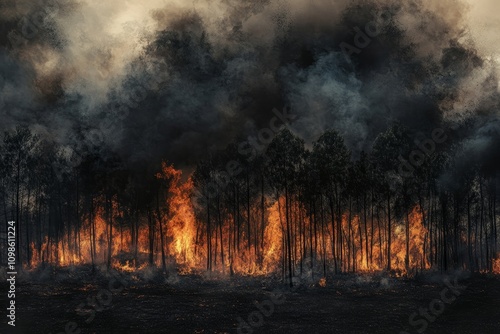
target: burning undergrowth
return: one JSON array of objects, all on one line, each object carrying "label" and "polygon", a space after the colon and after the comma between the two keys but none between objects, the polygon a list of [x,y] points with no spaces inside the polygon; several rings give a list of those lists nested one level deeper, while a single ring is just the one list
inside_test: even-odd
[{"label": "burning undergrowth", "polygon": [[[237,220],[232,212],[215,208],[216,218],[212,227],[200,215],[200,205],[193,196],[195,188],[191,176],[183,180],[182,172],[164,163],[163,170],[155,176],[165,186],[157,190],[154,201],[155,207],[149,209],[142,221],[133,219],[117,198],[97,198],[90,205],[95,209],[81,223],[79,229],[68,230],[56,242],[46,237],[42,243],[32,242],[30,250],[31,267],[44,268],[40,273],[41,279],[56,266],[71,268],[90,265],[93,269],[102,267],[127,273],[138,280],[177,281],[177,275],[200,274],[210,277],[280,275],[283,279],[290,263],[286,262],[287,257],[292,257],[293,271],[297,277],[315,282],[331,273],[329,269],[341,266],[344,273],[372,273],[385,272],[394,277],[411,277],[439,268],[430,264],[433,248],[429,243],[432,226],[425,222],[425,212],[417,205],[389,229],[381,226],[380,216],[371,214],[371,222],[359,214],[347,212],[330,221],[319,220],[298,203],[290,206],[284,196],[259,198],[263,211],[256,211],[255,226]],[[341,231],[343,238],[339,245],[332,236]],[[492,264],[492,273],[498,270],[497,259]],[[296,225],[291,232],[287,220]],[[287,247],[289,240],[293,248]],[[131,225],[124,224],[131,220]],[[289,255],[290,248],[294,253]]]},{"label": "burning undergrowth", "polygon": [[[2,66],[2,87],[7,93],[2,107],[22,103],[23,112],[5,112],[6,130],[0,149],[0,193],[5,217],[18,223],[18,263],[25,268],[38,268],[41,279],[52,275],[52,268],[91,267],[95,273],[101,267],[122,272],[139,281],[174,282],[183,276],[198,275],[220,279],[228,277],[277,277],[293,286],[293,278],[326,288],[334,275],[387,272],[388,277],[412,278],[426,272],[458,270],[487,273],[500,273],[498,242],[498,141],[496,60],[487,57],[467,37],[464,3],[449,0],[442,7],[423,0],[404,5],[391,0],[327,3],[305,8],[294,1],[287,6],[275,1],[263,1],[255,5],[225,2],[216,18],[207,15],[206,0],[189,10],[180,4],[171,8],[154,0],[141,11],[136,3],[122,10],[140,12],[153,31],[126,24],[130,36],[110,24],[94,1],[62,4],[30,41],[9,46],[0,56],[20,66]],[[95,24],[111,28],[79,45],[80,33],[68,28],[68,22],[85,23],[85,14],[98,13]],[[9,0],[0,19],[9,22],[34,10],[29,6],[16,6]],[[90,63],[99,58],[97,69],[82,74],[81,67]],[[21,99],[14,91],[35,90]],[[116,42],[108,49],[100,43],[104,40]],[[383,23],[376,35],[370,27]],[[92,41],[100,45],[92,53]],[[467,86],[483,88],[472,92]],[[379,286],[391,285],[389,278]],[[133,40],[137,48],[127,48]]]}]

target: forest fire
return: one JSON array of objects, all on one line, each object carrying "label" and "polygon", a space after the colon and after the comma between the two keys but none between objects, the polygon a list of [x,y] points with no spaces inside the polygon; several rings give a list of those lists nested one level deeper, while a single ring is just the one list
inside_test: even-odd
[{"label": "forest fire", "polygon": [[[148,213],[145,220],[126,227],[122,222],[126,214],[114,198],[108,207],[97,207],[94,215],[88,215],[78,231],[69,231],[60,237],[57,244],[46,237],[41,244],[31,243],[31,262],[33,266],[51,263],[63,266],[86,264],[107,264],[114,268],[129,272],[140,270],[148,264],[171,269],[173,265],[181,273],[186,274],[194,270],[203,270],[206,263],[215,271],[232,274],[259,275],[281,271],[284,276],[287,270],[287,257],[291,257],[293,271],[303,274],[308,270],[312,273],[320,267],[326,273],[327,268],[335,264],[349,272],[371,272],[385,270],[387,265],[388,232],[380,226],[380,221],[361,219],[359,215],[347,212],[342,215],[341,235],[345,236],[341,246],[335,245],[337,229],[332,221],[321,221],[321,217],[315,217],[306,211],[304,206],[296,205],[289,207],[288,216],[293,218],[290,227],[285,223],[286,198],[282,195],[277,201],[267,196],[265,202],[264,222],[249,227],[239,226],[232,213],[219,213],[216,226],[208,239],[202,219],[197,216],[193,193],[194,186],[192,177],[182,180],[182,172],[165,163],[156,178],[166,184],[164,190],[158,190],[156,207]],[[395,275],[412,275],[418,270],[430,269],[430,265],[426,253],[426,239],[428,231],[423,224],[423,211],[418,207],[414,207],[400,224],[392,226],[390,240],[391,268]],[[289,241],[292,252],[289,256],[287,246]],[[248,238],[248,233],[253,233],[253,238]],[[498,260],[494,266],[498,271]],[[326,285],[324,278],[321,284]]]},{"label": "forest fire", "polygon": [[[49,104],[40,110],[60,110],[52,105],[82,106],[82,115],[56,123],[70,125],[68,129],[53,129],[54,124],[39,124],[38,112],[32,115],[33,125],[9,121],[1,143],[0,180],[1,205],[5,221],[15,220],[19,229],[17,262],[26,267],[96,265],[132,271],[150,266],[160,268],[164,274],[175,271],[185,274],[201,271],[243,275],[279,274],[291,284],[294,277],[309,277],[313,281],[341,273],[367,273],[383,271],[395,276],[412,276],[427,270],[466,270],[472,272],[498,272],[498,212],[499,170],[493,154],[498,138],[482,118],[484,113],[464,112],[450,99],[464,92],[462,80],[493,70],[472,45],[461,45],[463,28],[454,27],[454,20],[434,24],[447,33],[429,35],[447,37],[436,42],[437,48],[405,44],[399,22],[382,17],[385,38],[391,41],[392,58],[385,65],[354,53],[345,40],[330,40],[351,34],[352,26],[322,26],[336,20],[322,20],[317,32],[329,38],[272,36],[273,41],[300,40],[304,47],[296,49],[287,43],[275,45],[278,53],[258,53],[245,70],[277,65],[263,77],[271,78],[269,96],[241,78],[253,74],[241,72],[235,64],[248,63],[247,45],[239,45],[239,37],[227,36],[220,45],[215,37],[237,29],[210,30],[219,24],[204,25],[203,15],[184,20],[182,15],[167,15],[159,9],[151,18],[158,28],[131,49],[139,53],[121,59],[129,64],[108,64],[98,71],[116,75],[101,87],[95,115],[87,115],[86,90],[77,94],[81,87],[95,87],[86,81],[65,95],[64,84],[71,86],[78,78],[64,80],[64,73],[83,74],[75,71],[82,59],[60,73],[33,73],[37,101]],[[408,10],[403,5],[372,1],[339,9],[349,22],[367,26],[374,22],[357,22],[374,13],[397,16]],[[391,107],[366,93],[382,86],[363,71],[373,71],[394,84],[379,96],[396,94]],[[495,106],[497,87],[492,87],[473,99]],[[480,160],[473,163],[463,158],[473,152],[471,137],[482,151]],[[351,67],[351,56],[367,62],[367,66]],[[415,67],[399,58],[401,54],[414,55]],[[328,75],[326,69],[345,69],[348,60],[350,71]],[[58,54],[55,48],[42,57],[22,57],[21,62]],[[482,75],[471,84],[497,82]],[[339,44],[347,57],[323,57],[338,53]],[[162,80],[150,78],[151,69],[162,74]],[[28,53],[40,50],[17,42]],[[327,41],[326,53],[313,46]],[[449,119],[456,112],[472,119]],[[422,4],[422,14],[437,10]],[[27,67],[36,72],[45,67],[38,64]],[[162,82],[179,78],[178,86]],[[207,88],[225,86],[219,94]],[[159,24],[168,17],[181,21]],[[339,103],[341,96],[349,96],[349,103]],[[207,117],[198,113],[208,104]],[[324,87],[338,87],[341,92],[332,92]],[[419,59],[431,49],[438,52]],[[44,46],[63,45],[58,40]],[[259,45],[256,50],[266,50],[269,45]],[[276,18],[282,15],[274,13],[264,17]],[[291,53],[290,59],[275,55]],[[189,112],[177,111],[182,104]],[[36,106],[24,110],[31,115]],[[465,95],[455,101],[461,106]],[[197,116],[178,120],[181,115]],[[450,82],[450,91],[441,83]],[[459,130],[470,128],[475,134]],[[438,92],[429,97],[423,92]],[[428,20],[440,20],[438,14]],[[228,11],[242,13],[249,9]]]},{"label": "forest fire", "polygon": [[201,0],[191,1],[145,0],[52,0],[48,1],[0,0],[0,220],[0,294],[8,299],[8,323],[0,324],[0,333],[357,333],[497,333],[500,326],[500,118],[499,0],[314,0]]},{"label": "forest fire", "polygon": [[[50,202],[41,189],[29,190],[23,201],[7,201],[14,204],[11,211],[35,223],[24,230],[20,241],[23,263],[30,267],[52,264],[60,266],[91,264],[130,271],[139,270],[148,266],[160,268],[163,273],[178,272],[182,274],[204,271],[221,273],[225,275],[259,275],[278,274],[291,285],[293,277],[307,277],[312,280],[337,273],[386,272],[394,276],[413,276],[426,270],[455,268],[487,273],[498,273],[496,199],[495,179],[482,177],[475,179],[477,186],[471,187],[469,197],[459,197],[448,191],[439,194],[428,189],[434,181],[425,179],[421,185],[405,179],[397,179],[399,188],[391,186],[393,169],[384,170],[391,160],[375,149],[372,157],[363,156],[357,161],[350,161],[350,154],[340,134],[328,130],[314,144],[312,150],[306,150],[303,142],[285,128],[268,146],[265,159],[242,163],[239,173],[230,176],[223,167],[234,162],[235,153],[230,147],[198,165],[194,172],[187,176],[167,162],[160,165],[159,171],[137,181],[118,166],[104,167],[91,161],[80,167],[95,170],[85,179],[78,174],[64,191],[59,188]],[[385,147],[391,136],[402,135],[402,128],[394,127],[374,145]],[[92,185],[82,190],[82,180]],[[447,207],[452,198],[458,207]],[[332,156],[328,153],[336,150],[339,154]],[[380,178],[374,187],[375,174]],[[389,159],[381,165],[380,159]]]}]

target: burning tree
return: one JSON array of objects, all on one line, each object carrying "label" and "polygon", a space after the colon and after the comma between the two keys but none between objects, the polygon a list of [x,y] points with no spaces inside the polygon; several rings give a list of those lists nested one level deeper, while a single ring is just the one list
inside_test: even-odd
[{"label": "burning tree", "polygon": [[[456,148],[445,146],[426,156],[409,177],[397,173],[398,161],[410,151],[409,130],[397,125],[380,134],[371,151],[354,160],[339,133],[327,131],[307,150],[304,141],[287,129],[281,130],[263,151],[249,159],[241,156],[234,145],[214,153],[200,162],[192,175],[185,175],[164,161],[155,172],[139,173],[108,151],[106,159],[94,154],[84,154],[78,164],[73,164],[63,148],[49,142],[42,142],[28,130],[20,128],[5,137],[2,148],[0,193],[4,220],[19,219],[19,241],[25,251],[20,253],[20,260],[26,265],[45,265],[98,264],[130,270],[147,265],[161,267],[165,273],[175,268],[183,272],[205,269],[224,273],[261,274],[280,271],[290,285],[295,275],[313,274],[321,270],[324,277],[330,273],[385,270],[401,275],[432,268],[465,268],[475,271],[498,271],[497,200],[497,178],[482,166],[465,169],[450,156],[457,156]],[[459,188],[442,175],[464,178]]]}]

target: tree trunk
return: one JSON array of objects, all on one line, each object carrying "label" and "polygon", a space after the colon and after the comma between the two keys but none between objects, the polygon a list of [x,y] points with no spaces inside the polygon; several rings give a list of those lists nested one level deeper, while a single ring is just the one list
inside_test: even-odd
[{"label": "tree trunk", "polygon": [[387,238],[387,271],[391,272],[391,251],[392,235],[391,214],[391,196],[392,195],[388,194],[387,199],[388,223],[387,230],[388,235]]}]

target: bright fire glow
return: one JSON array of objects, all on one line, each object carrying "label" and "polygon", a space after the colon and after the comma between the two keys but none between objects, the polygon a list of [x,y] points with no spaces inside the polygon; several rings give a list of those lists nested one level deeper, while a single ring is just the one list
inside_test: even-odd
[{"label": "bright fire glow", "polygon": [[[341,250],[337,242],[338,225],[333,223],[326,217],[314,217],[301,205],[289,205],[290,227],[287,227],[285,209],[286,202],[283,196],[278,199],[265,198],[265,211],[250,215],[250,229],[246,225],[247,217],[243,216],[238,223],[231,212],[225,211],[213,218],[211,235],[207,236],[206,222],[196,214],[192,199],[194,185],[191,178],[183,178],[182,172],[164,163],[161,172],[156,175],[157,179],[165,181],[166,188],[158,196],[158,208],[151,208],[151,212],[130,225],[116,198],[112,198],[107,213],[104,207],[95,207],[95,214],[83,220],[79,231],[70,231],[60,235],[57,243],[46,238],[37,246],[32,242],[31,249],[33,264],[52,263],[64,266],[93,263],[97,264],[108,263],[127,272],[143,268],[152,260],[155,266],[162,267],[162,245],[167,269],[176,268],[181,273],[207,269],[208,241],[211,245],[212,270],[225,273],[264,274],[287,270],[287,239],[290,234],[291,255],[294,272],[310,270],[311,266],[333,268],[335,248],[337,261],[343,271],[369,272],[387,270],[387,225],[363,220],[359,215],[346,213],[342,215],[341,227],[343,240]],[[394,221],[391,232],[391,269],[396,276],[415,274],[416,269],[430,269],[425,242],[428,232],[424,225],[422,210],[417,206],[400,221]],[[500,274],[500,258],[493,260],[493,271]],[[93,205],[105,202],[102,198],[95,198]],[[110,239],[109,216],[113,220]],[[323,278],[318,285],[327,284]]]}]

